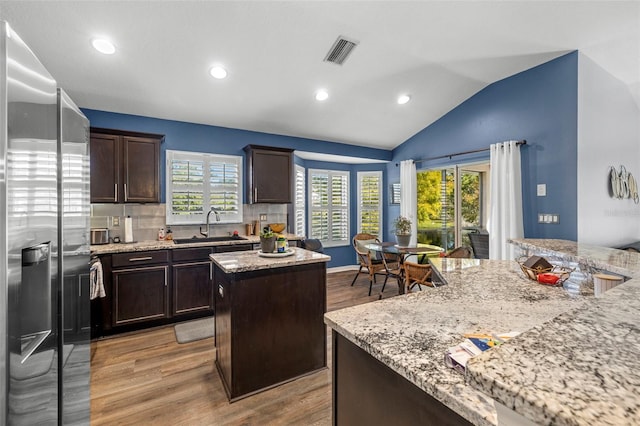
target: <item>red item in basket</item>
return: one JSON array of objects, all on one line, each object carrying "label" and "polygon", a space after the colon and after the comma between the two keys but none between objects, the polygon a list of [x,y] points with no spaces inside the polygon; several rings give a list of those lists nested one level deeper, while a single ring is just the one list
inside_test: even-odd
[{"label": "red item in basket", "polygon": [[560,278],[558,275],[551,273],[542,273],[537,275],[538,282],[544,284],[556,284],[557,282]]}]

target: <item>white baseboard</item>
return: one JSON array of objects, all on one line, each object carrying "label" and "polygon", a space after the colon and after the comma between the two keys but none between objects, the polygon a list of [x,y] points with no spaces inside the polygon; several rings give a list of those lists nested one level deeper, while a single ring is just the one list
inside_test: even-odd
[{"label": "white baseboard", "polygon": [[341,272],[347,271],[358,270],[359,266],[360,265],[347,265],[343,266],[329,268],[327,269],[327,273]]}]

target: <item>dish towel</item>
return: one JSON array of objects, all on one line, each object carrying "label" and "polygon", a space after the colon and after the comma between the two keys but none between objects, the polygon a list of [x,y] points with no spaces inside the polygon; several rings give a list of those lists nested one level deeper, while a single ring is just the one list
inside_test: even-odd
[{"label": "dish towel", "polygon": [[90,269],[90,300],[96,299],[98,297],[102,298],[106,297],[103,280],[103,270],[101,262],[98,258],[92,262]]}]

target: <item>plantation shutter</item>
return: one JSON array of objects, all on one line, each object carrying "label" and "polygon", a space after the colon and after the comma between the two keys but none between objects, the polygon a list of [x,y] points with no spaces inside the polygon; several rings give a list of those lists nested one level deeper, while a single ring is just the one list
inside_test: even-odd
[{"label": "plantation shutter", "polygon": [[348,172],[317,170],[310,170],[310,237],[319,239],[327,246],[333,246],[349,244],[349,195]]},{"label": "plantation shutter", "polygon": [[358,172],[358,232],[365,233],[381,236],[382,232],[382,172]]},{"label": "plantation shutter", "polygon": [[239,190],[241,177],[239,169],[240,165],[235,162],[216,159],[209,162],[210,177],[209,182],[210,202],[210,206],[218,212],[222,220],[227,222],[234,218],[238,217],[241,203]]},{"label": "plantation shutter", "polygon": [[221,223],[237,223],[242,221],[242,157],[177,151],[168,150],[166,173],[167,177],[166,194],[166,207],[167,213],[166,220],[168,224],[185,224],[204,223],[208,212],[214,208],[219,214]]},{"label": "plantation shutter", "polygon": [[299,236],[306,236],[306,219],[305,215],[306,197],[305,168],[297,165],[295,167],[295,201],[294,214],[294,233]]},{"label": "plantation shutter", "polygon": [[348,203],[348,176],[345,174],[335,174],[331,176],[331,208],[332,212],[331,219],[332,242],[348,242],[349,238],[349,226]]}]

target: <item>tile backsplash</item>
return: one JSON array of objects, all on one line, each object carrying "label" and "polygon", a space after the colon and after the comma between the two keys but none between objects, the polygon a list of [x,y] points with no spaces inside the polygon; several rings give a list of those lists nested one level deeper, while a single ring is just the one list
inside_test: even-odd
[{"label": "tile backsplash", "polygon": [[[124,238],[124,218],[131,215],[133,226],[133,236],[135,241],[156,240],[160,228],[167,228],[166,221],[166,204],[91,204],[91,228],[109,228],[110,236]],[[242,235],[246,235],[245,224],[257,221],[264,223],[287,223],[287,204],[244,204],[243,209],[243,223],[227,224],[218,224],[212,221],[211,228],[211,236],[219,236],[228,235],[236,229]],[[199,234],[199,225],[169,225],[175,238],[188,238]],[[260,215],[266,215],[267,221],[260,221]]]}]

